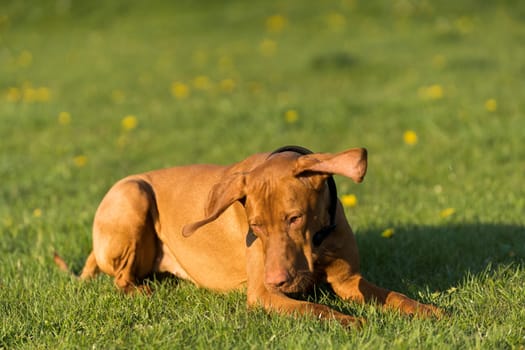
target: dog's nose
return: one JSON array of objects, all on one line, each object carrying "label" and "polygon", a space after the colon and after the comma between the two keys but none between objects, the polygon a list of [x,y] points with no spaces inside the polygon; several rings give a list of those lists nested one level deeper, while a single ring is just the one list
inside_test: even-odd
[{"label": "dog's nose", "polygon": [[283,269],[284,270],[267,271],[265,275],[265,283],[269,286],[276,288],[282,287],[283,286],[290,281],[290,276],[288,272],[287,271]]}]

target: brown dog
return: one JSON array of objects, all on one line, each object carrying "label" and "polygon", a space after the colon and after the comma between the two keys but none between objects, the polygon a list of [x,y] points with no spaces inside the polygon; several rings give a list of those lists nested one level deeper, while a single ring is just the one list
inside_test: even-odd
[{"label": "brown dog", "polygon": [[249,306],[259,305],[268,310],[290,314],[311,314],[322,319],[334,318],[346,325],[360,323],[358,319],[335,311],[324,305],[292,299],[289,295],[307,291],[315,284],[328,283],[339,297],[360,302],[373,301],[405,313],[423,316],[440,315],[441,311],[436,307],[419,303],[402,294],[382,289],[367,281],[360,275],[358,252],[353,232],[345,217],[343,208],[337,199],[332,174],[346,176],[360,183],[367,170],[367,153],[365,149],[353,149],[337,154],[312,153],[300,147],[287,147],[272,153],[257,154],[231,166],[197,165],[177,167],[130,176],[116,183],[104,197],[95,215],[93,231],[93,248],[80,277],[86,279],[101,271],[114,277],[116,285],[125,291],[130,292],[144,287],[139,284],[142,279],[153,272],[168,272],[206,288],[222,291],[227,291],[247,285],[247,302]]}]

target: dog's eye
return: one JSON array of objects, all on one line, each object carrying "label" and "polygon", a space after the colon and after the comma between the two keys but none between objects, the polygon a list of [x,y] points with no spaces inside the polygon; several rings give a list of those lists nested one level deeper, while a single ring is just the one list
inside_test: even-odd
[{"label": "dog's eye", "polygon": [[302,219],[302,215],[293,215],[288,218],[288,223],[290,226],[299,224],[300,223]]}]

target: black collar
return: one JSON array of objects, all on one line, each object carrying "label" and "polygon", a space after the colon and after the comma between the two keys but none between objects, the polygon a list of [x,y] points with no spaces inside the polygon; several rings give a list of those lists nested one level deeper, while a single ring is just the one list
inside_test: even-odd
[{"label": "black collar", "polygon": [[[336,217],[337,201],[338,203],[337,191],[334,179],[332,176],[327,178],[327,184],[329,189],[330,197],[330,204],[328,210],[330,218],[329,225],[322,228],[314,234],[313,241],[314,246],[320,246],[324,240],[336,227],[336,222],[335,224]],[[287,152],[293,152],[298,153],[303,155],[312,154],[313,152],[303,147],[299,146],[285,146],[276,150],[270,154],[270,156],[278,153]]]}]

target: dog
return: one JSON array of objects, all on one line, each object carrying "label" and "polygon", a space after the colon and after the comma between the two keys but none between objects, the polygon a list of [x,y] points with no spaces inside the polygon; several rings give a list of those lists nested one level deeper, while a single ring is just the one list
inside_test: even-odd
[{"label": "dog", "polygon": [[[334,310],[324,305],[293,298],[312,289],[315,285],[326,284],[342,299],[359,302],[374,301],[386,308],[421,317],[441,317],[442,311],[437,307],[420,303],[400,293],[383,289],[368,281],[360,273],[358,250],[353,232],[345,217],[342,205],[338,199],[333,175],[343,175],[360,184],[367,171],[367,151],[363,148],[350,149],[337,154],[315,153],[299,146],[289,146],[270,153],[256,154],[230,166],[208,165],[192,165],[168,168],[130,176],[118,181],[103,198],[95,214],[93,228],[93,247],[79,278],[88,279],[100,272],[113,276],[117,288],[129,293],[140,291],[150,293],[149,288],[142,283],[144,278],[153,273],[167,272],[207,289],[222,291],[246,288],[248,306],[284,314],[312,315],[320,319],[335,319],[345,326],[359,326],[364,320]],[[65,270],[68,266],[57,254],[54,261]]]}]

